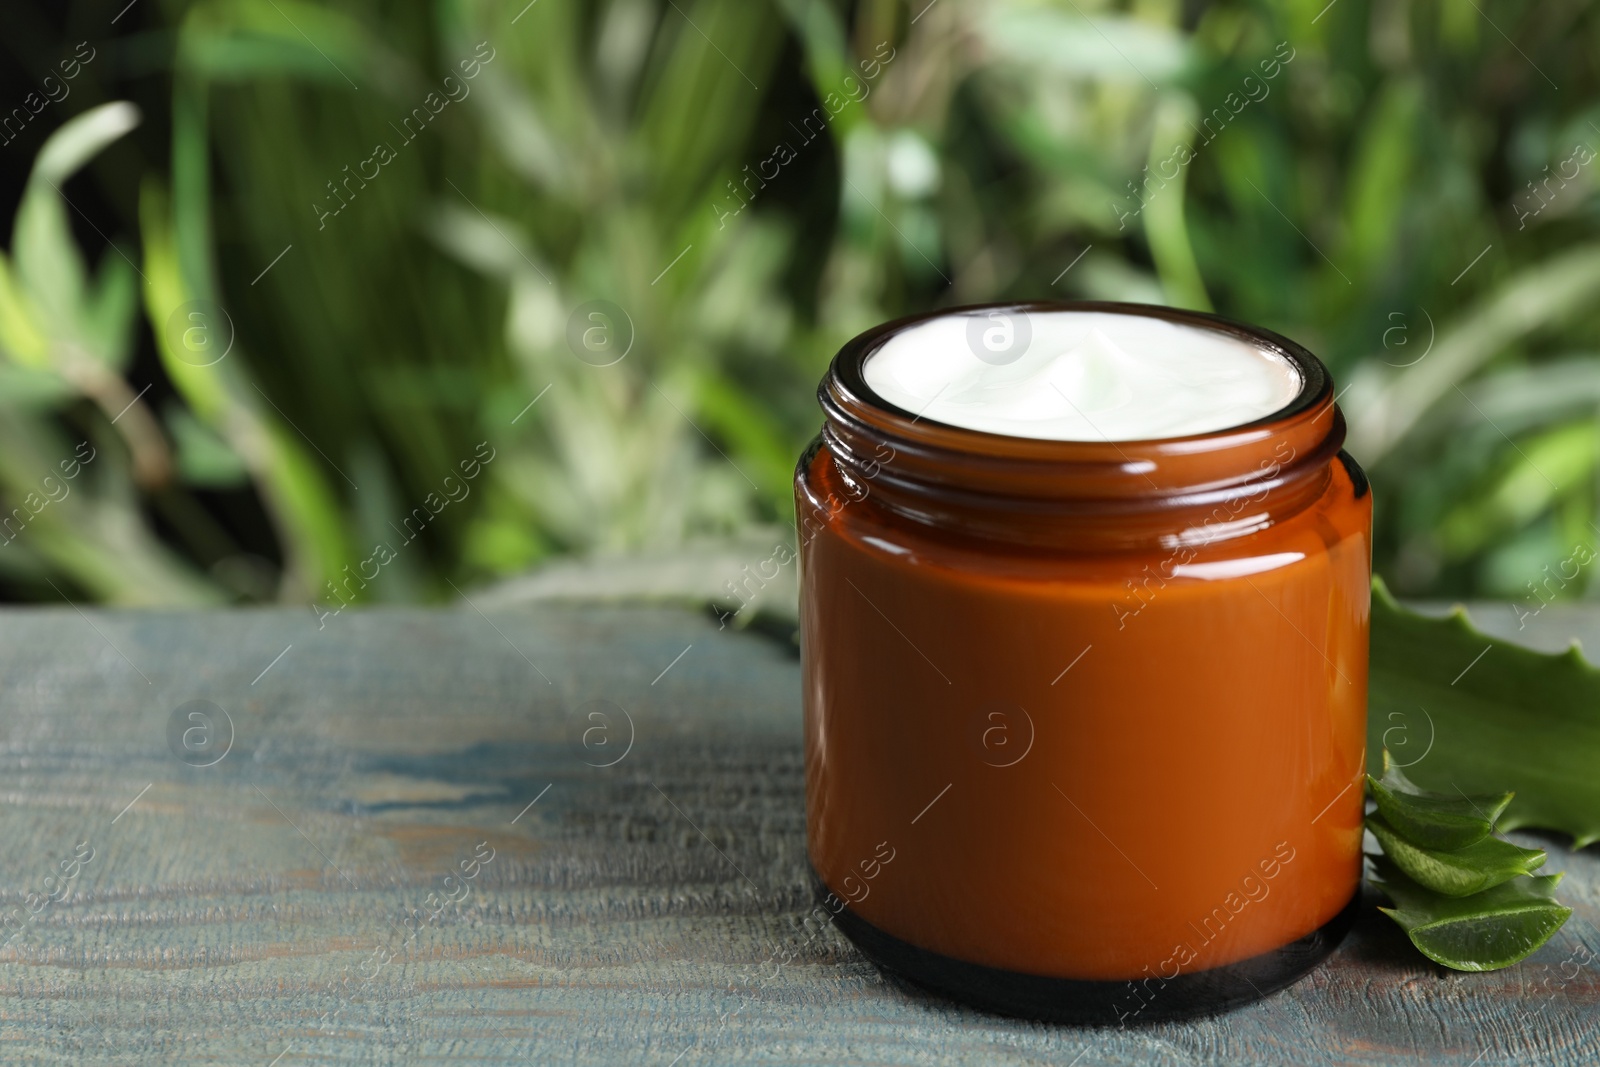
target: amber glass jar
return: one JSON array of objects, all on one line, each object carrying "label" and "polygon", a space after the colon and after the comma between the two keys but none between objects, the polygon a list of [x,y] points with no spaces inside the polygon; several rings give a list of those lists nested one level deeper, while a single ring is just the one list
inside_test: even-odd
[{"label": "amber glass jar", "polygon": [[1345,428],[1324,366],[1283,336],[1201,314],[1137,304],[1006,304],[1005,312],[1095,311],[1147,316],[1229,334],[1277,353],[1297,370],[1302,388],[1289,406],[1251,424],[1175,439],[1089,443],[1013,437],[942,425],[891,405],[867,387],[862,365],[890,336],[934,316],[908,318],[868,331],[842,348],[819,390],[826,424],[797,467],[809,859],[822,897],[846,933],[880,966],[985,1008],[1038,1017],[1126,1024],[1223,1008],[1288,985],[1330,952],[1352,922],[1360,882],[1372,506],[1365,476],[1341,447]]}]

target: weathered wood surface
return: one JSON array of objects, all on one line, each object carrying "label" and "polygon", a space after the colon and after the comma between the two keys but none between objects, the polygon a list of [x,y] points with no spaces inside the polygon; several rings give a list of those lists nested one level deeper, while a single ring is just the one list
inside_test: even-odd
[{"label": "weathered wood surface", "polygon": [[[0,1064],[394,1064],[1027,1063],[1436,1064],[1593,1063],[1600,1045],[1600,987],[1594,963],[1566,964],[1581,947],[1600,954],[1600,859],[1547,842],[1577,916],[1528,964],[1492,975],[1451,975],[1426,964],[1388,921],[1370,910],[1336,957],[1293,989],[1223,1017],[1118,1031],[1046,1026],[993,1017],[941,1002],[882,978],[831,928],[807,923],[797,662],[781,645],[673,607],[541,606],[531,611],[345,612],[319,631],[308,613],[155,614],[30,610],[0,612],[0,915]],[[181,763],[167,740],[173,710],[197,698],[225,708],[235,728],[231,751],[211,767]],[[1584,629],[1599,648],[1600,616],[1545,610],[1528,628],[1547,642]],[[593,700],[614,701],[631,719],[598,720]]]}]

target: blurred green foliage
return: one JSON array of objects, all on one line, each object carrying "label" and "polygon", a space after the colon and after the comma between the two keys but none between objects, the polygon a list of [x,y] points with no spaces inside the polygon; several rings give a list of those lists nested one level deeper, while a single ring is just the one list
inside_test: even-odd
[{"label": "blurred green foliage", "polygon": [[[660,551],[790,517],[790,466],[818,422],[813,387],[834,350],[861,328],[927,306],[1050,296],[1150,301],[1205,308],[1287,333],[1322,355],[1343,387],[1352,451],[1372,473],[1379,509],[1377,566],[1403,594],[1497,594],[1533,604],[1586,590],[1600,504],[1600,241],[1597,232],[1600,18],[1581,2],[1114,3],[1085,0],[602,0],[442,0],[398,6],[361,0],[165,0],[137,33],[94,42],[125,65],[155,64],[170,96],[168,163],[106,176],[139,205],[93,271],[77,248],[63,183],[136,119],[126,106],[46,112],[56,133],[34,161],[0,280],[0,494],[33,518],[0,547],[0,572],[14,589],[137,604],[320,598],[381,542],[401,547],[381,577],[348,594],[370,600],[426,599],[566,553]],[[207,502],[217,491],[249,492],[269,523],[275,562],[261,561]],[[487,442],[495,457],[413,545],[399,525]],[[65,498],[34,513],[23,501],[81,440],[98,450]],[[163,404],[143,400],[127,375],[144,330],[159,357]],[[605,367],[575,338],[627,355]]]}]

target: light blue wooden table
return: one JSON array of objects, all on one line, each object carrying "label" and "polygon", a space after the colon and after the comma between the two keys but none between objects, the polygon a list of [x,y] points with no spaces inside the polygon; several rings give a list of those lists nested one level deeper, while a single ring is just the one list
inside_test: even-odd
[{"label": "light blue wooden table", "polygon": [[[1577,915],[1549,946],[1521,967],[1485,975],[1443,973],[1414,952],[1396,928],[1371,909],[1332,961],[1286,992],[1226,1016],[1119,1031],[1048,1026],[982,1015],[884,979],[831,928],[807,926],[798,662],[781,641],[719,628],[707,615],[676,607],[545,605],[525,610],[348,612],[319,627],[303,610],[181,615],[13,609],[0,623],[0,1063],[307,1065],[312,1064],[1045,1064],[1592,1064],[1600,1057],[1600,984],[1593,963],[1571,964],[1580,947],[1600,956],[1600,861],[1543,839]],[[1600,649],[1600,614],[1550,609],[1523,634],[1556,648],[1575,632]],[[1514,632],[1516,619],[1504,604],[1478,616],[1488,627]]]}]

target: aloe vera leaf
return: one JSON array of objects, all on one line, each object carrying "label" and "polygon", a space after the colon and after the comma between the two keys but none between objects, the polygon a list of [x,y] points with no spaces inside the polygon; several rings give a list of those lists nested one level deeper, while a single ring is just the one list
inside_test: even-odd
[{"label": "aloe vera leaf", "polygon": [[[70,119],[51,135],[38,154],[14,222],[13,257],[16,279],[42,317],[42,326],[60,340],[78,340],[91,281],[81,252],[73,236],[68,206],[60,187],[103,149],[138,125],[140,114],[132,104],[119,101],[96,106]],[[128,316],[124,311],[123,331]],[[108,255],[123,255],[113,250]]]},{"label": "aloe vera leaf", "polygon": [[1399,607],[1378,578],[1373,581],[1369,691],[1369,766],[1379,766],[1385,745],[1396,753],[1412,782],[1437,793],[1495,794],[1509,788],[1515,795],[1498,822],[1502,830],[1531,827],[1570,833],[1580,848],[1600,838],[1600,672],[1574,647],[1559,655],[1544,654],[1480,634],[1460,610],[1445,619],[1428,618]]},{"label": "aloe vera leaf", "polygon": [[1409,780],[1386,749],[1383,754],[1383,775],[1381,779],[1368,776],[1369,789],[1380,814],[1393,829],[1413,843],[1426,848],[1448,850],[1465,848],[1486,838],[1492,833],[1496,821],[1512,799],[1513,793],[1475,796],[1441,794],[1424,791]]},{"label": "aloe vera leaf", "polygon": [[1440,850],[1424,848],[1404,838],[1379,815],[1370,815],[1365,824],[1378,840],[1387,856],[1408,875],[1426,888],[1445,895],[1459,897],[1478,893],[1516,877],[1528,874],[1544,864],[1547,854],[1542,850],[1521,848],[1499,838],[1488,837],[1462,849]]},{"label": "aloe vera leaf", "polygon": [[50,338],[40,322],[41,314],[38,308],[21,283],[8,259],[0,253],[0,354],[17,364],[44,371],[48,368],[50,357]]},{"label": "aloe vera leaf", "polygon": [[1387,378],[1374,403],[1356,409],[1346,444],[1368,466],[1377,464],[1411,433],[1431,409],[1487,363],[1542,324],[1563,319],[1591,303],[1600,291],[1600,246],[1586,243],[1516,272],[1474,304],[1474,309],[1440,332],[1427,360]]},{"label": "aloe vera leaf", "polygon": [[[1195,257],[1185,216],[1184,188],[1188,170],[1180,168],[1170,195],[1153,198],[1142,213],[1147,242],[1169,302],[1177,306],[1210,312],[1213,307]],[[1198,118],[1198,109],[1187,93],[1166,93],[1157,104],[1148,161],[1150,168],[1159,168],[1185,136],[1192,122]]]},{"label": "aloe vera leaf", "polygon": [[173,329],[165,327],[171,313],[193,298],[181,256],[165,193],[153,182],[146,185],[141,201],[146,307],[166,373],[195,415],[218,431],[252,471],[288,552],[297,595],[320,592],[323,581],[334,577],[353,557],[349,553],[343,515],[326,479],[297,438],[266,414],[246,390],[248,375],[240,360],[225,360],[210,367],[188,363],[178,351]]},{"label": "aloe vera leaf", "polygon": [[1378,877],[1377,885],[1393,900],[1394,908],[1380,908],[1403,928],[1414,945],[1430,959],[1452,969],[1467,971],[1491,971],[1520,962],[1548,941],[1573,913],[1552,898],[1561,875],[1521,877],[1467,897],[1455,897],[1433,892],[1406,876],[1393,862],[1384,857],[1371,857]]}]

